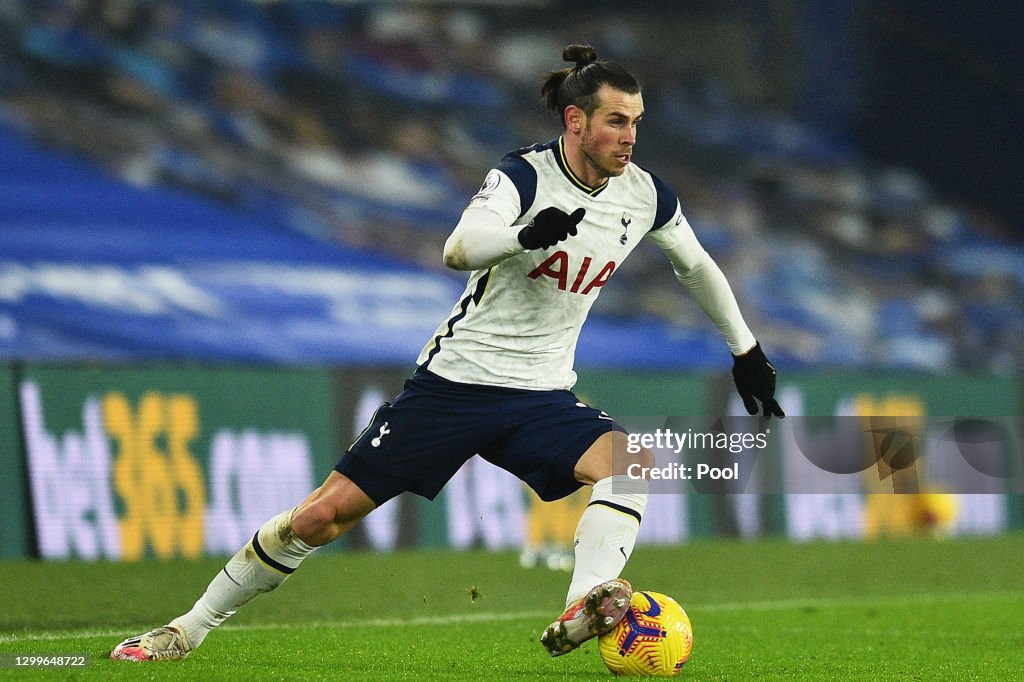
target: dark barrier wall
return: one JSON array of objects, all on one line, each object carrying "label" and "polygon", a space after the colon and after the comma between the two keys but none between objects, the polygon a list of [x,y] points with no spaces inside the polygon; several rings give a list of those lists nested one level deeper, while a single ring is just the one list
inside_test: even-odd
[{"label": "dark barrier wall", "polygon": [[[297,503],[327,476],[337,457],[360,432],[377,406],[401,390],[407,369],[289,369],[235,366],[60,366],[31,364],[0,369],[0,556],[127,560],[231,554],[269,517]],[[780,534],[792,538],[858,538],[915,532],[996,533],[1021,525],[1021,496],[998,484],[980,494],[950,495],[937,471],[963,477],[964,463],[928,454],[938,441],[920,432],[925,464],[912,469],[916,495],[892,495],[897,478],[874,467],[857,476],[824,479],[799,448],[800,415],[906,418],[911,432],[922,419],[970,416],[1006,417],[1020,414],[1020,385],[1016,380],[975,377],[877,376],[847,373],[789,376],[779,385],[779,399],[792,418],[770,424],[771,451],[759,469],[775,477],[764,490],[733,481],[666,483],[652,495],[639,541],[648,544],[675,544],[695,536]],[[474,457],[433,503],[405,494],[381,507],[331,549],[335,551],[443,546],[501,548],[547,545],[568,545],[587,491],[557,503],[543,503],[513,477]],[[696,418],[741,412],[728,376],[583,371],[576,393],[634,430],[664,423],[669,416]],[[695,450],[672,453],[682,465],[695,466],[706,454]],[[1020,430],[1018,420],[1007,423],[1014,433]]]},{"label": "dark barrier wall", "polygon": [[0,364],[0,557],[26,556],[30,551],[31,527],[26,514],[27,508],[25,461],[18,437],[16,386],[12,369]]}]

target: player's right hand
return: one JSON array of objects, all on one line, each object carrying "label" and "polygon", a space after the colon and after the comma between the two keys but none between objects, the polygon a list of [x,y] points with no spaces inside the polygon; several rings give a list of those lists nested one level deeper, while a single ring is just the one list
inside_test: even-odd
[{"label": "player's right hand", "polygon": [[518,239],[521,245],[528,250],[546,248],[577,234],[577,226],[585,214],[585,209],[581,207],[576,209],[572,214],[568,214],[555,207],[548,207],[538,212],[530,222],[518,233]]}]

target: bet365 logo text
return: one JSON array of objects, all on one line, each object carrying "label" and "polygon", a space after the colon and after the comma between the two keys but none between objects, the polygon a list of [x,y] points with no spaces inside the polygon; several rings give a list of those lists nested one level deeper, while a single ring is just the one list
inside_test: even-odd
[{"label": "bet365 logo text", "polygon": [[201,555],[203,539],[203,517],[206,496],[203,474],[189,447],[198,433],[198,411],[194,400],[188,395],[147,392],[140,399],[136,410],[123,393],[109,393],[102,400],[104,423],[109,434],[113,437],[118,455],[113,468],[113,486],[125,509],[120,521],[123,558],[130,559],[142,557],[146,541],[151,542],[156,556],[171,557],[177,550],[187,558]]},{"label": "bet365 logo text", "polygon": [[[586,295],[603,286],[609,281],[616,268],[615,261],[609,261],[599,269],[593,266],[592,257],[584,257],[579,265],[571,264],[570,256],[566,251],[560,250],[552,254],[527,275],[531,279],[536,280],[541,277],[548,277],[553,279],[557,284],[559,290]],[[570,285],[570,275],[572,280]]]},{"label": "bet365 logo text", "polygon": [[132,560],[141,558],[148,544],[159,558],[200,556],[203,546],[203,519],[206,497],[204,476],[190,449],[199,427],[195,401],[187,396],[147,392],[135,407],[122,393],[112,392],[102,397],[87,395],[81,410],[81,429],[68,429],[60,437],[47,429],[42,390],[34,381],[25,381],[21,387],[22,409],[39,549],[44,557],[122,558]]},{"label": "bet365 logo text", "polygon": [[138,560],[149,554],[161,559],[230,553],[266,518],[295,503],[312,487],[312,467],[309,443],[304,433],[260,432],[252,428],[203,430],[199,397],[190,394],[147,390],[135,400],[119,390],[86,396],[80,408],[80,423],[58,432],[47,424],[46,400],[38,383],[26,379],[20,392],[34,514],[40,553],[45,558],[69,558]]}]

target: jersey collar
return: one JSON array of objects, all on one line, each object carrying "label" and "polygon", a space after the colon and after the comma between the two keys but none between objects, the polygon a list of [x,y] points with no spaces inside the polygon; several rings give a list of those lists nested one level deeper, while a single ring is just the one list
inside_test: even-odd
[{"label": "jersey collar", "polygon": [[593,197],[599,195],[608,185],[608,179],[606,178],[603,183],[595,187],[587,184],[580,179],[570,168],[565,154],[564,143],[564,137],[559,137],[557,141],[557,147],[554,154],[557,165],[569,181],[576,187],[582,191]]}]

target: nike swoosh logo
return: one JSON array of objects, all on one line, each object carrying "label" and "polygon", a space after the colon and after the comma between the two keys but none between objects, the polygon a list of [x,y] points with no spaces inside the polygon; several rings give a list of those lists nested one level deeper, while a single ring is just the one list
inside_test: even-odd
[{"label": "nike swoosh logo", "polygon": [[650,595],[645,592],[639,592],[645,597],[649,603],[649,608],[642,612],[653,618],[658,617],[661,613],[661,607]]}]

